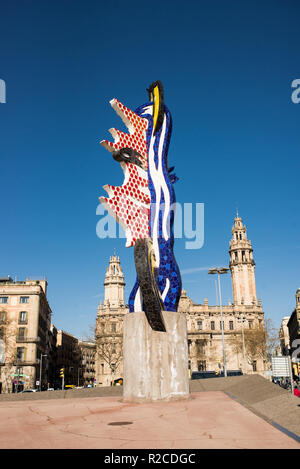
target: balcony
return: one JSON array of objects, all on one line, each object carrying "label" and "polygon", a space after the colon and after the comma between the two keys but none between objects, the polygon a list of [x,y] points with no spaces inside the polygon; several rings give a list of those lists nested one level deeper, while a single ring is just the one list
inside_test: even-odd
[{"label": "balcony", "polygon": [[37,343],[41,341],[40,337],[33,337],[17,336],[16,341],[16,343]]},{"label": "balcony", "polygon": [[13,365],[16,366],[35,366],[39,364],[39,361],[37,359],[33,360],[27,360],[23,358],[17,358],[13,361]]}]

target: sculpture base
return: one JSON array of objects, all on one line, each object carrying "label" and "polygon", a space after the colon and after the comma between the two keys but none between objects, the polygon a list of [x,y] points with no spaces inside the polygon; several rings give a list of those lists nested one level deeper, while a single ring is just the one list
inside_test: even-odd
[{"label": "sculpture base", "polygon": [[127,402],[164,401],[183,399],[187,399],[189,395],[188,360],[187,330],[185,313],[163,311],[163,317],[167,332],[154,331],[150,326],[144,312],[128,313],[124,319],[123,352],[123,374],[124,378],[123,393],[123,401]]}]

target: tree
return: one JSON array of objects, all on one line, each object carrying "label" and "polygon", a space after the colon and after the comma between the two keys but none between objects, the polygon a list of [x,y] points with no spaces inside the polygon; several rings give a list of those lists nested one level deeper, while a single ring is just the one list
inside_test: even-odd
[{"label": "tree", "polygon": [[238,333],[232,334],[229,340],[232,347],[236,353],[243,355],[245,345],[245,355],[248,363],[251,364],[259,358],[265,361],[267,356],[266,347],[267,332],[262,324],[257,324],[252,327],[244,329],[244,344],[243,341],[242,331]]},{"label": "tree", "polygon": [[95,343],[95,327],[94,325],[90,325],[88,326],[88,330],[87,334],[85,331],[83,338],[83,340],[88,342]]},{"label": "tree", "polygon": [[266,343],[266,354],[269,361],[271,362],[271,357],[274,356],[276,351],[280,345],[280,340],[277,328],[274,325],[273,321],[269,318],[265,318]]},{"label": "tree", "polygon": [[97,362],[100,363],[101,361],[107,364],[110,370],[112,376],[111,380],[114,381],[114,376],[123,359],[123,335],[121,327],[121,323],[111,319],[111,315],[105,315],[105,316],[97,319],[96,324],[96,331],[95,336],[97,347]]},{"label": "tree", "polygon": [[99,359],[105,362],[109,366],[112,376],[112,384],[114,381],[114,376],[122,360],[123,356],[123,349],[121,341],[116,341],[112,338],[102,338],[98,343],[97,351]]},{"label": "tree", "polygon": [[7,311],[1,309],[0,313],[1,327],[1,359],[4,364],[2,368],[1,377],[3,384],[3,391],[8,392],[12,391],[12,375],[15,371],[16,351],[16,321],[9,319],[8,316]]}]

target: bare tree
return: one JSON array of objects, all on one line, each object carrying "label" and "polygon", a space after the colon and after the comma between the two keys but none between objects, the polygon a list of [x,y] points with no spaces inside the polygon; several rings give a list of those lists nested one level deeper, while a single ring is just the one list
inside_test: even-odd
[{"label": "bare tree", "polygon": [[112,375],[112,384],[114,381],[114,376],[122,360],[123,356],[123,349],[121,341],[116,341],[112,338],[113,339],[102,338],[98,343],[97,351],[99,359],[103,361],[108,365]]},{"label": "bare tree", "polygon": [[273,320],[269,318],[265,318],[265,323],[264,323],[266,334],[266,354],[269,361],[271,361],[271,357],[275,355],[276,350],[280,345],[280,341],[278,329],[274,326]]},{"label": "bare tree", "polygon": [[264,326],[260,324],[258,324],[253,327],[244,329],[244,345],[243,343],[242,332],[231,334],[230,339],[229,337],[230,344],[237,354],[243,354],[245,345],[245,352],[246,358],[249,364],[251,364],[259,358],[266,360],[266,339],[267,335]]},{"label": "bare tree", "polygon": [[2,368],[1,377],[3,384],[4,391],[8,392],[12,391],[12,375],[15,370],[16,352],[16,322],[8,318],[7,312],[4,310],[0,310],[0,320],[1,324],[0,328],[1,332],[1,359],[4,364]]},{"label": "bare tree", "polygon": [[88,332],[85,332],[82,338],[82,340],[93,343],[95,343],[95,325],[89,325],[88,328]]}]

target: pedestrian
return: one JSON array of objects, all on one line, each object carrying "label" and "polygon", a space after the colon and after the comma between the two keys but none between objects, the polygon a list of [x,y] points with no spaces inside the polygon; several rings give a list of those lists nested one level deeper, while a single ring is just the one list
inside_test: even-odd
[{"label": "pedestrian", "polygon": [[296,386],[294,389],[294,395],[298,397],[300,397],[300,392],[298,388]]}]

